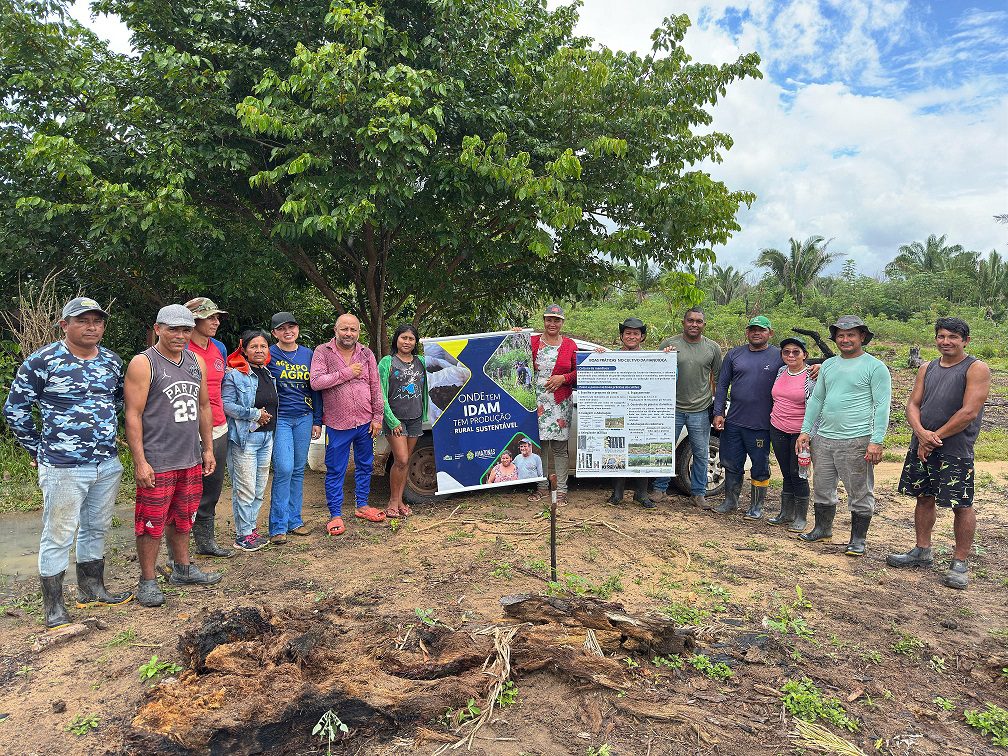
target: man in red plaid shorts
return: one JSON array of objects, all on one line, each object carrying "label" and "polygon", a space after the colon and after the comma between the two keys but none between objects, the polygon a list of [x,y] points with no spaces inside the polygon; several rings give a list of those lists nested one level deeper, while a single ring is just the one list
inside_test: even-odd
[{"label": "man in red plaid shorts", "polygon": [[159,311],[154,328],[157,344],[131,359],[125,378],[125,422],[127,439],[133,456],[137,489],[135,512],[135,532],[141,575],[136,598],[141,605],[150,607],[163,605],[164,596],[157,583],[155,564],[162,536],[166,533],[176,559],[168,582],[174,585],[215,585],[223,577],[218,573],[204,573],[189,559],[189,536],[202,494],[202,477],[213,473],[216,466],[212,440],[212,418],[206,379],[206,366],[202,359],[186,348],[195,324],[192,313],[183,305],[169,305]]}]

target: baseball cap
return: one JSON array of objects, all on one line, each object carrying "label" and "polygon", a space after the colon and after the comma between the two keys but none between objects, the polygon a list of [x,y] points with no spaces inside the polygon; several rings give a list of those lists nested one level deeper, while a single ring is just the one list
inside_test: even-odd
[{"label": "baseball cap", "polygon": [[177,327],[181,326],[190,327],[195,327],[195,320],[194,315],[188,307],[178,304],[171,304],[160,309],[157,315],[156,323],[170,327]]},{"label": "baseball cap", "polygon": [[271,328],[275,329],[281,326],[289,323],[291,324],[298,325],[297,320],[293,314],[289,312],[278,312],[272,316],[271,323]]},{"label": "baseball cap", "polygon": [[752,327],[757,327],[772,330],[771,321],[765,316],[759,315],[752,318],[749,322],[747,328]]},{"label": "baseball cap", "polygon": [[562,308],[559,304],[553,303],[547,306],[544,311],[543,317],[557,317],[562,320],[566,318]]},{"label": "baseball cap", "polygon": [[836,337],[837,331],[853,329],[857,328],[862,330],[864,336],[862,344],[867,345],[873,337],[873,334],[861,318],[853,315],[846,315],[840,317],[835,324],[829,326],[830,338],[835,341]]},{"label": "baseball cap", "polygon": [[81,315],[87,312],[98,312],[108,318],[108,312],[103,309],[96,300],[83,296],[72,299],[65,304],[62,310],[61,316],[61,320]]},{"label": "baseball cap", "polygon": [[205,319],[217,314],[227,314],[227,311],[220,309],[209,297],[197,297],[186,302],[185,307],[188,308],[194,317],[200,319]]},{"label": "baseball cap", "polygon": [[783,349],[786,345],[791,344],[798,346],[808,356],[808,349],[805,341],[798,337],[791,336],[784,339],[780,342],[780,348]]}]

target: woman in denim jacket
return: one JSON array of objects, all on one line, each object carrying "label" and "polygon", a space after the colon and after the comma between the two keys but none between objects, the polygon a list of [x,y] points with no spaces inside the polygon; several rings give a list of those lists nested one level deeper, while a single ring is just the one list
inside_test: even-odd
[{"label": "woman in denim jacket", "polygon": [[222,383],[222,401],[229,428],[228,465],[232,480],[232,501],[236,534],[235,547],[244,551],[256,551],[267,545],[268,539],[259,535],[256,523],[261,508],[269,474],[278,405],[276,382],[266,366],[270,358],[268,334],[259,329],[243,332],[237,349],[227,359],[229,368]]}]

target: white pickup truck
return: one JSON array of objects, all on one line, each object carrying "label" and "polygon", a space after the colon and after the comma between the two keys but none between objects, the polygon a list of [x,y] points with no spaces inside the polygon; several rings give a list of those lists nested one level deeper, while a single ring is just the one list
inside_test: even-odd
[{"label": "white pickup truck", "polygon": [[[404,498],[411,505],[428,503],[433,500],[436,490],[436,465],[430,423],[424,425],[425,432],[418,442],[409,460]],[[676,475],[672,480],[672,486],[682,494],[688,496],[690,492],[689,480],[693,454],[685,426],[676,442]],[[724,480],[724,470],[720,463],[719,452],[719,440],[717,432],[712,427],[708,455],[707,496],[715,496],[723,492]],[[375,457],[373,475],[386,475],[391,465],[391,450],[385,437],[381,436],[374,441]],[[313,471],[324,472],[324,434],[323,438],[313,441],[309,455],[309,466]],[[570,436],[569,460],[571,464],[576,465],[577,413],[577,391],[573,396],[575,409]],[[575,339],[580,351],[596,351],[601,347],[591,342]],[[570,473],[577,472],[572,465]]]}]

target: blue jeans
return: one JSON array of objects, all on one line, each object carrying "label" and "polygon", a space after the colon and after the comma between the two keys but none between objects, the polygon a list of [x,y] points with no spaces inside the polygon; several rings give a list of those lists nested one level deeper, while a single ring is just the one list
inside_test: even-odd
[{"label": "blue jeans", "polygon": [[[682,412],[677,410],[675,414],[675,438],[677,442],[684,426],[688,432],[687,437],[692,449],[693,455],[690,479],[690,485],[692,496],[705,496],[708,482],[708,472],[710,433],[710,416],[707,410],[696,412]],[[667,491],[672,478],[664,477],[656,480],[655,489],[663,492]]]},{"label": "blue jeans", "polygon": [[38,563],[40,576],[49,577],[63,572],[69,567],[69,550],[76,534],[76,561],[82,563],[103,558],[106,537],[111,524],[116,499],[123,470],[120,459],[116,456],[95,464],[64,468],[40,464],[38,468],[39,483],[43,498],[42,528]]},{"label": "blue jeans", "polygon": [[754,482],[770,481],[769,461],[771,448],[769,430],[757,430],[744,428],[733,423],[726,423],[720,437],[720,459],[727,473],[744,476],[746,455],[751,461],[750,478]]},{"label": "blue jeans", "polygon": [[303,486],[305,470],[311,439],[313,415],[307,414],[297,418],[277,417],[273,449],[273,473],[269,527],[269,536],[282,535],[302,525]]},{"label": "blue jeans", "polygon": [[368,505],[374,456],[374,443],[370,433],[370,422],[348,430],[337,430],[326,426],[326,447],[325,460],[326,466],[325,489],[328,508],[332,517],[341,516],[344,495],[343,486],[349,460],[349,449],[353,447],[355,466],[354,470],[356,507],[363,507]]},{"label": "blue jeans", "polygon": [[233,514],[237,537],[242,538],[251,534],[256,528],[257,519],[262,506],[269,473],[274,433],[271,431],[250,433],[243,450],[235,441],[229,442],[228,455],[228,468],[231,474]]}]

